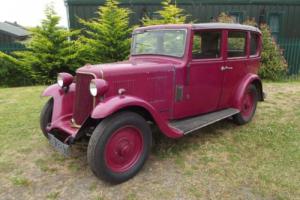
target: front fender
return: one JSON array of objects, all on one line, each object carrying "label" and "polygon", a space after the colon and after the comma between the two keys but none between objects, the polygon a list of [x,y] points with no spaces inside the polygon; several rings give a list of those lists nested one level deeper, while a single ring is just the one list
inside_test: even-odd
[{"label": "front fender", "polygon": [[64,116],[69,115],[73,112],[73,106],[75,89],[75,85],[73,82],[69,87],[68,91],[66,93],[60,86],[59,88],[58,84],[54,84],[46,88],[43,92],[41,96],[45,97],[46,96],[52,97],[54,102],[53,106],[52,121],[53,122]]},{"label": "front fender", "polygon": [[259,100],[263,100],[262,87],[261,79],[260,79],[258,75],[254,74],[248,74],[239,84],[239,86],[234,96],[233,103],[233,107],[238,109],[241,110],[242,100],[244,93],[246,89],[249,84],[255,84],[256,86],[261,88],[258,88],[259,96]]},{"label": "front fender", "polygon": [[183,134],[182,132],[176,129],[172,128],[168,126],[168,122],[167,120],[162,118],[162,117],[152,105],[142,99],[132,96],[122,95],[120,96],[116,96],[109,98],[105,101],[101,102],[96,106],[92,112],[91,117],[91,118],[96,119],[101,119],[105,118],[114,113],[122,109],[125,109],[129,107],[135,106],[143,108],[147,110],[151,115],[162,132],[166,135],[172,138],[178,138],[184,135]]}]

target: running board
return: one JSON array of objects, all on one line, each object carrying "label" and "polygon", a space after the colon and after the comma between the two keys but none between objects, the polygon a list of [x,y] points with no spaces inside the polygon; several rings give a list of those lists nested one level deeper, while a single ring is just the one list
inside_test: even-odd
[{"label": "running board", "polygon": [[210,113],[194,117],[187,118],[170,122],[169,125],[170,126],[179,130],[183,132],[184,134],[185,135],[192,132],[209,125],[221,120],[232,116],[240,112],[238,109],[233,108],[229,108],[227,109],[226,109]]}]

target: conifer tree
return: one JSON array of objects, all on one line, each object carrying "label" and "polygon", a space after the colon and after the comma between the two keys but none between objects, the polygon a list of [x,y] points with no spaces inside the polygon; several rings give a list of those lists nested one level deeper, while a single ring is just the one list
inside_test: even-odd
[{"label": "conifer tree", "polygon": [[128,57],[130,49],[130,35],[133,29],[129,27],[129,14],[132,12],[126,8],[120,8],[118,0],[107,0],[104,6],[99,7],[98,13],[98,18],[90,20],[86,20],[80,19],[80,22],[85,28],[82,35],[78,40],[80,48],[79,49],[79,53],[82,59],[87,63],[102,63],[118,61],[126,59]]},{"label": "conifer tree", "polygon": [[42,21],[41,25],[30,29],[31,37],[25,43],[27,50],[20,52],[16,52],[15,54],[22,64],[23,68],[24,68],[29,72],[35,83],[46,84],[53,82],[56,78],[58,73],[62,71],[69,72],[73,72],[75,68],[79,67],[80,65],[77,60],[77,54],[74,41],[70,40],[70,37],[74,36],[77,32],[72,32],[58,26],[60,18],[55,12],[52,6],[50,5],[46,7],[45,13],[46,17]]},{"label": "conifer tree", "polygon": [[144,17],[142,20],[143,25],[146,26],[150,25],[167,24],[182,24],[186,23],[188,15],[185,14],[183,9],[179,8],[178,8],[176,4],[172,4],[171,0],[163,0],[162,3],[163,9],[156,12],[159,16],[159,18],[157,19],[152,19],[148,16]]}]

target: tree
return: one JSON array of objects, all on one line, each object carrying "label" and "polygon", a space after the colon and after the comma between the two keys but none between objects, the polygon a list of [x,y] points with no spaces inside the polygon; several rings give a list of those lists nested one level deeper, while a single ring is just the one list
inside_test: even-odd
[{"label": "tree", "polygon": [[[279,46],[274,39],[271,34],[270,27],[266,24],[261,24],[260,27],[259,27],[262,33],[262,37],[263,49],[261,55],[261,66],[259,72],[260,77],[264,79],[274,80],[278,80],[283,78],[286,74],[287,70],[287,64],[285,59]],[[225,13],[222,13],[218,16],[217,21],[219,22],[230,23],[234,23],[234,22],[233,18]],[[254,19],[247,19],[243,24],[254,26],[258,26]]]},{"label": "tree", "polygon": [[42,21],[41,25],[30,29],[31,34],[31,38],[24,43],[27,49],[26,51],[15,52],[16,57],[20,60],[22,67],[27,70],[35,83],[44,84],[53,82],[57,78],[57,73],[62,71],[69,72],[73,72],[80,64],[77,59],[77,52],[75,46],[75,42],[69,39],[73,36],[77,34],[77,32],[72,32],[58,26],[60,18],[61,17],[57,16],[52,6],[47,6],[45,12],[46,18]]},{"label": "tree", "polygon": [[78,39],[79,47],[79,53],[85,62],[90,63],[112,62],[126,59],[128,57],[130,50],[130,35],[133,29],[129,27],[129,14],[132,12],[128,9],[124,8],[120,8],[118,1],[114,0],[107,0],[104,6],[99,7],[99,9],[97,13],[99,17],[91,20],[87,20],[79,19],[79,22],[85,26],[82,36]]},{"label": "tree", "polygon": [[176,4],[172,4],[171,1],[172,0],[163,0],[162,3],[163,9],[156,12],[159,16],[159,18],[157,19],[152,19],[148,16],[144,17],[142,20],[143,25],[146,26],[150,25],[167,24],[182,24],[186,23],[188,15],[186,15],[184,14],[184,10],[180,8],[178,8]]}]

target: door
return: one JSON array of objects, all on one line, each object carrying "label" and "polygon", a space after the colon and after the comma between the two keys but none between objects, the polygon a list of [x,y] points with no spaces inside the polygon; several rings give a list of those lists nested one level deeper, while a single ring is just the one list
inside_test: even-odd
[{"label": "door", "polygon": [[222,89],[223,76],[223,72],[220,70],[224,63],[222,52],[222,47],[224,46],[222,43],[222,35],[223,35],[221,30],[204,30],[202,31],[195,31],[193,35],[193,41],[192,58],[189,66],[189,94],[190,98],[188,101],[189,106],[191,115],[197,115],[213,111],[217,109],[219,102]]},{"label": "door", "polygon": [[248,72],[247,64],[248,58],[248,52],[247,43],[249,37],[247,31],[230,30],[225,32],[226,38],[225,36],[226,44],[225,52],[227,52],[225,58],[225,64],[222,68],[224,75],[224,79],[222,95],[220,103],[219,108],[226,108],[231,107],[232,101],[235,95],[238,85]]}]

